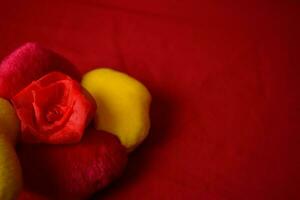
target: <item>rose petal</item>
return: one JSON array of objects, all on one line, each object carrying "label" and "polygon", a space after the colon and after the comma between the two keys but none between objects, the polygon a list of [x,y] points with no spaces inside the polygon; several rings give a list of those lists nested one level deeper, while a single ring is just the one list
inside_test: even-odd
[{"label": "rose petal", "polygon": [[61,136],[63,132],[70,132],[67,130],[74,130],[74,131],[64,136],[70,140],[75,141],[80,141],[82,134],[79,134],[85,131],[84,130],[86,126],[91,120],[94,115],[96,109],[96,105],[94,101],[92,102],[88,99],[86,97],[82,92],[81,94],[81,88],[79,84],[75,83],[73,87],[77,89],[71,90],[72,94],[71,95],[76,99],[73,106],[73,112],[69,119],[64,128],[54,134],[53,134],[48,138],[52,141],[59,141],[61,140]]},{"label": "rose petal", "polygon": [[[70,94],[70,90],[72,90],[73,85],[72,81],[60,81],[55,84],[51,84],[50,86],[42,88],[36,91],[34,91],[33,96],[34,98],[33,105],[38,124],[43,124],[41,131],[47,132],[51,130],[59,129],[68,119],[72,113],[73,101],[69,98]],[[60,109],[61,113],[57,113],[62,116],[60,117],[54,122],[47,119],[48,114],[55,111],[55,109]],[[47,94],[51,94],[50,96]]]},{"label": "rose petal", "polygon": [[52,72],[29,85],[20,92],[12,99],[19,117],[21,119],[22,137],[22,142],[38,143],[40,142],[56,144],[67,143],[74,143],[80,141],[86,127],[94,115],[96,108],[96,103],[82,88],[79,83],[71,79],[70,77],[59,72]]},{"label": "rose petal", "polygon": [[50,73],[46,76],[44,76],[38,80],[38,82],[42,88],[43,87],[60,81],[64,81],[68,80],[71,81],[73,80],[68,76],[67,76],[64,74],[60,72],[56,71],[55,71],[51,73]]}]

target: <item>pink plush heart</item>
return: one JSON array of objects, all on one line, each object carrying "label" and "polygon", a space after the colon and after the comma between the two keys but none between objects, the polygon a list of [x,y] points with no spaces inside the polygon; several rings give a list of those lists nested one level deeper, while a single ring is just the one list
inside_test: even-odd
[{"label": "pink plush heart", "polygon": [[18,145],[18,153],[23,171],[24,181],[24,187],[25,193],[21,194],[20,199],[25,200],[35,197],[35,199],[60,199],[73,200],[86,199],[107,185],[121,174],[127,162],[127,154],[125,149],[114,135],[101,131],[97,131],[93,129],[88,129],[80,143],[68,145],[24,144]]},{"label": "pink plush heart", "polygon": [[19,91],[33,81],[38,79],[44,75],[52,71],[60,71],[66,74],[79,81],[81,78],[79,71],[71,63],[61,56],[55,53],[50,50],[44,48],[35,43],[27,43],[16,50],[7,57],[3,61],[0,66],[0,97],[8,98],[9,99],[13,96]]}]

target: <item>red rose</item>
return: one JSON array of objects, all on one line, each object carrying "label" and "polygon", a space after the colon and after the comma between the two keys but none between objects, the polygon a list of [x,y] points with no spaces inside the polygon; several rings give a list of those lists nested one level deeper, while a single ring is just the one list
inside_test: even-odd
[{"label": "red rose", "polygon": [[21,122],[21,141],[29,143],[49,143],[53,144],[72,143],[79,142],[87,125],[94,115],[96,108],[96,104],[89,94],[79,85],[80,84],[63,73],[57,72],[52,72],[33,82],[12,98],[13,103]]}]

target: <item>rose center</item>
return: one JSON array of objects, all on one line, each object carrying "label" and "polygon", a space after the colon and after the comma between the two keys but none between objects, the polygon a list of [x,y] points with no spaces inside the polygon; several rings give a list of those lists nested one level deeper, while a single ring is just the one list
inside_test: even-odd
[{"label": "rose center", "polygon": [[62,117],[62,112],[61,108],[60,108],[56,106],[55,107],[49,110],[46,115],[46,120],[50,123],[57,121]]}]

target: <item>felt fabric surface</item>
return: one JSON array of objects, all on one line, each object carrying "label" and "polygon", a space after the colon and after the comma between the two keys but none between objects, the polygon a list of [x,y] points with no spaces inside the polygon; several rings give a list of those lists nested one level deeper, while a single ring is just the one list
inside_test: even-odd
[{"label": "felt fabric surface", "polygon": [[63,55],[75,64],[83,73],[98,67],[110,67],[127,73],[144,82],[154,97],[151,112],[152,125],[149,138],[130,156],[128,166],[123,176],[111,186],[95,195],[94,199],[194,199],[219,200],[236,199],[279,200],[284,199],[295,200],[300,198],[300,158],[299,154],[300,132],[299,124],[300,108],[299,86],[300,82],[299,38],[300,3],[294,0],[232,1],[189,0],[185,1],[165,0],[142,1],[134,0],[93,0],[39,1],[35,0],[19,1],[13,0],[7,1],[1,0],[0,5],[0,55],[1,59],[14,49],[28,41],[34,41]]},{"label": "felt fabric surface", "polygon": [[[39,144],[32,145],[23,143],[18,146],[18,154],[23,171],[23,178],[25,183],[24,192],[20,195],[19,200],[25,200],[29,197],[25,195],[32,193],[39,195],[50,200],[55,199],[61,200],[65,199],[76,200],[87,199],[99,190],[105,187],[116,178],[120,176],[126,165],[127,161],[127,153],[125,147],[123,147],[117,137],[109,133],[102,131],[97,131],[91,128],[87,130],[80,143],[59,145]],[[33,198],[31,194],[29,198]]]},{"label": "felt fabric surface", "polygon": [[40,79],[43,75],[55,70],[63,72],[71,76],[75,79],[79,81],[81,80],[81,75],[79,71],[73,65],[63,58],[53,52],[43,48],[36,44],[32,43],[27,43],[22,46],[10,54],[1,62],[0,69],[0,95],[1,97],[9,99],[16,95],[22,89],[28,85],[34,80]]}]

